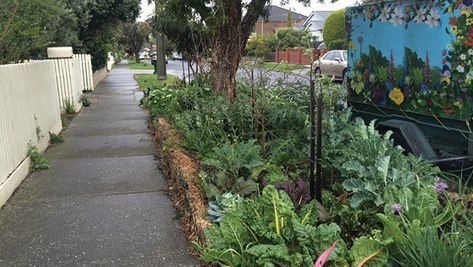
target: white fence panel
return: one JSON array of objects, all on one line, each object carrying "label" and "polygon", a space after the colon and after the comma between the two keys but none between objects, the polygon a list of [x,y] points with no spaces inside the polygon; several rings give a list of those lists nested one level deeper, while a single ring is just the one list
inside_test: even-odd
[{"label": "white fence panel", "polygon": [[108,58],[107,65],[106,67],[108,71],[112,71],[110,70],[114,67],[112,66],[117,62],[115,62],[116,60],[114,56],[113,57],[112,53],[109,52],[108,54]]},{"label": "white fence panel", "polygon": [[75,54],[74,57],[80,60],[80,63],[83,81],[84,86],[83,90],[90,91],[94,91],[95,89],[94,87],[92,65],[91,60],[91,56],[87,54]]},{"label": "white fence panel", "polygon": [[[48,132],[59,133],[62,128],[59,103],[55,74],[54,61],[43,61],[20,64],[0,65],[0,207],[26,176],[29,164],[24,164],[27,157],[28,144],[37,145],[41,151],[47,147],[49,139]],[[18,169],[22,169],[21,174],[16,173]]]},{"label": "white fence panel", "polygon": [[82,73],[80,64],[80,60],[77,58],[72,59],[55,59],[53,60],[55,68],[56,77],[56,81],[58,89],[58,94],[60,107],[64,110],[68,102],[74,105],[75,111],[79,111],[82,106],[80,99],[84,87],[82,77]]}]

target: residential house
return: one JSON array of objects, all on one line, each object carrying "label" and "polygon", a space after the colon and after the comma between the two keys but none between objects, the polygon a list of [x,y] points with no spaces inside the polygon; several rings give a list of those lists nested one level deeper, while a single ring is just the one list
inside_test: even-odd
[{"label": "residential house", "polygon": [[255,25],[255,31],[257,35],[275,33],[278,29],[288,27],[289,23],[289,19],[295,28],[302,27],[302,25],[307,18],[307,16],[303,15],[281,7],[272,5],[269,8],[269,17],[260,17]]},{"label": "residential house", "polygon": [[304,30],[307,30],[311,32],[312,36],[316,37],[317,42],[321,42],[323,41],[323,37],[322,33],[326,18],[334,11],[313,11],[309,16],[303,23],[302,26]]}]

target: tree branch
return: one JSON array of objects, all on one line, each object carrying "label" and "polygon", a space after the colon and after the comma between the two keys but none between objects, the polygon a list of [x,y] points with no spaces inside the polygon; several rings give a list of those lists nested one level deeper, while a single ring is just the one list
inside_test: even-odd
[{"label": "tree branch", "polygon": [[16,5],[13,10],[11,15],[8,19],[3,30],[2,34],[0,36],[0,48],[5,37],[8,32],[9,28],[13,21],[14,17],[15,17],[18,10],[19,4],[16,0]]},{"label": "tree branch", "polygon": [[241,43],[242,52],[246,46],[247,41],[252,32],[253,28],[259,17],[263,12],[266,4],[270,3],[270,0],[252,0],[248,5],[247,11],[241,23],[241,39],[242,45]]}]

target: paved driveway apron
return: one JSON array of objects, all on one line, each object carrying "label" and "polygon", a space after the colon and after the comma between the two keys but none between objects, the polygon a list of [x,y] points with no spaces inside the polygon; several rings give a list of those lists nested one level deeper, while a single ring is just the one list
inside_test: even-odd
[{"label": "paved driveway apron", "polygon": [[31,174],[0,212],[0,266],[197,266],[197,260],[188,254],[187,242],[175,219],[176,213],[167,195],[167,183],[157,168],[154,156],[155,149],[147,124],[148,114],[139,107],[139,100],[142,96],[127,65],[118,65],[98,87],[91,99],[93,103],[90,107],[85,107],[64,133],[65,142],[51,147],[46,153],[51,169]]}]

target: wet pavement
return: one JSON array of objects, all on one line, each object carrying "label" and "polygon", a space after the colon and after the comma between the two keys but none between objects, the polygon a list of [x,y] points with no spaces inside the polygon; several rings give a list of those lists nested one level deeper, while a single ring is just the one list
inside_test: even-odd
[{"label": "wet pavement", "polygon": [[93,105],[84,108],[64,133],[65,143],[50,146],[46,153],[51,169],[32,173],[0,212],[0,266],[198,266],[197,260],[188,254],[188,244],[177,223],[175,211],[168,197],[166,181],[157,168],[157,163],[153,155],[155,150],[147,124],[148,114],[139,107],[139,100],[142,95],[132,77],[132,73],[126,65],[118,65],[100,85],[90,99]]}]

